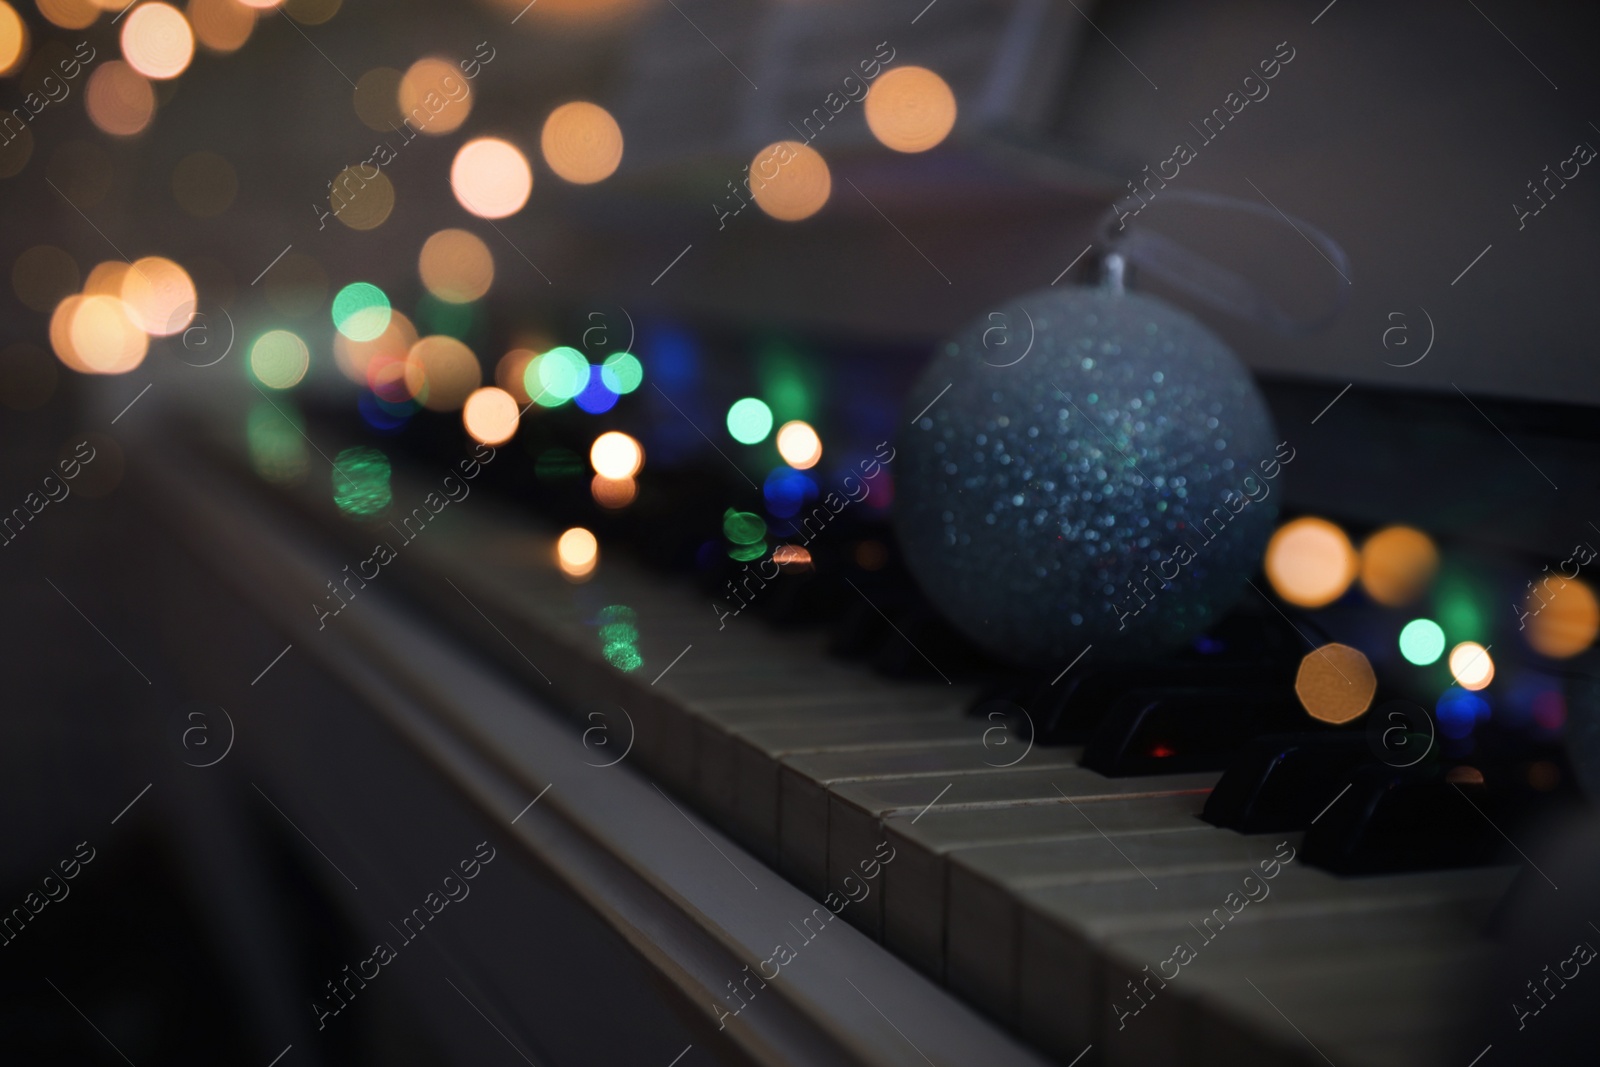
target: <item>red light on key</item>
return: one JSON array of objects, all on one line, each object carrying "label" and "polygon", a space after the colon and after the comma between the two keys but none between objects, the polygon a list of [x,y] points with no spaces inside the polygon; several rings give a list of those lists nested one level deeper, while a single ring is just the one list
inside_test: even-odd
[{"label": "red light on key", "polygon": [[1176,754],[1175,750],[1168,746],[1162,744],[1158,744],[1151,750],[1150,755],[1156,758],[1165,758],[1170,757]]}]

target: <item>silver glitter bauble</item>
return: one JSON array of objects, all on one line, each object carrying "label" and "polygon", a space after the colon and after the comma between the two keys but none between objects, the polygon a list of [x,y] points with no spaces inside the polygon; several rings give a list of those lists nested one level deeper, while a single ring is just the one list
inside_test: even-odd
[{"label": "silver glitter bauble", "polygon": [[976,322],[942,347],[909,396],[907,412],[920,412],[897,459],[895,525],[906,561],[927,595],[951,622],[988,650],[1011,661],[1050,663],[1077,655],[1092,643],[1096,657],[1154,656],[1199,634],[1235,603],[1258,564],[1276,514],[1280,468],[1294,453],[1279,444],[1263,399],[1243,366],[1223,342],[1190,316],[1151,297],[1098,288],[1040,291]]}]

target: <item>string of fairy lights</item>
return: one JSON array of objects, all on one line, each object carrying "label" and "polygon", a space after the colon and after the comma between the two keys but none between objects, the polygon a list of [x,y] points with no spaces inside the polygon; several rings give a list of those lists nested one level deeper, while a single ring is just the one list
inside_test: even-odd
[{"label": "string of fairy lights", "polygon": [[[476,75],[495,55],[493,49],[464,58],[424,54],[406,67],[375,67],[356,79],[350,103],[362,124],[385,135],[409,124],[415,137],[464,137],[449,163],[448,186],[467,223],[435,231],[419,247],[414,267],[424,293],[409,316],[388,295],[406,282],[390,277],[347,279],[334,288],[316,259],[287,249],[269,270],[260,292],[280,321],[248,340],[241,361],[254,386],[289,395],[325,360],[357,388],[359,414],[374,431],[391,433],[420,411],[458,413],[467,436],[492,447],[512,440],[527,412],[570,407],[601,416],[642,387],[648,366],[633,350],[594,354],[529,333],[498,357],[486,382],[485,362],[467,341],[498,276],[492,248],[466,225],[515,217],[533,202],[536,176],[532,155],[510,138],[467,134],[477,94],[489,91]],[[103,19],[116,24],[117,56],[37,36],[11,2],[0,0],[0,79],[13,80],[29,119],[51,108],[81,107],[101,137],[123,142],[145,135],[158,120],[162,101],[200,53],[223,57],[245,49],[262,18],[281,16],[307,28],[338,16],[342,0],[188,0],[183,9],[155,0],[35,0],[38,15],[59,31],[82,31]],[[1265,550],[1264,573],[1278,598],[1301,609],[1326,609],[1359,586],[1362,596],[1397,615],[1393,650],[1418,670],[1441,670],[1440,729],[1465,732],[1488,711],[1482,695],[1497,676],[1481,591],[1447,565],[1427,534],[1401,526],[1378,530],[1357,549],[1337,523],[1308,516],[1282,524]],[[166,255],[100,262],[81,275],[77,257],[54,245],[36,245],[16,257],[11,276],[18,300],[47,318],[49,343],[60,366],[83,375],[125,375],[143,364],[153,339],[176,337],[191,325],[202,295],[189,269]],[[927,68],[902,64],[885,68],[866,90],[861,118],[881,146],[902,153],[924,152],[944,142],[954,126],[958,105],[945,79]],[[762,488],[770,517],[793,516],[823,455],[823,438],[807,418],[778,418],[771,395],[740,397],[727,408],[720,431],[739,446],[774,448],[780,461]],[[540,124],[537,157],[555,179],[579,187],[605,182],[623,166],[626,134],[610,111],[592,100],[569,100],[552,109]],[[828,203],[834,186],[826,158],[808,143],[779,141],[764,145],[751,158],[750,199],[769,217],[791,223],[813,217]],[[1600,632],[1600,601],[1581,578],[1564,576],[1528,589],[1519,639],[1546,660],[1565,660],[1588,650]],[[389,223],[399,193],[380,155],[330,178],[322,222],[369,232]],[[285,484],[307,477],[302,428],[292,404],[261,404],[245,422],[249,454],[261,476]],[[195,219],[224,218],[239,197],[238,173],[224,155],[202,147],[181,158],[170,180],[174,203]],[[635,500],[646,459],[641,442],[619,430],[596,434],[587,455],[593,499],[604,509],[626,508]],[[1348,685],[1350,672],[1373,674],[1361,651],[1327,644],[1307,658],[1302,672],[1336,671],[1345,685],[1303,685],[1302,702],[1314,717],[1343,722],[1367,712],[1373,689]],[[340,452],[334,490],[337,504],[353,516],[378,515],[389,503],[389,465],[381,450],[366,444]],[[112,181],[101,149],[74,139],[52,153],[45,177],[80,212],[94,206]],[[721,524],[728,557],[748,561],[782,549],[785,563],[804,563],[794,546],[772,545],[766,517],[730,507]],[[592,532],[574,527],[557,538],[556,562],[574,582],[595,575],[601,547]],[[0,180],[26,172],[37,144],[32,121],[15,120],[0,131]],[[1533,714],[1553,729],[1564,712],[1536,693]],[[585,5],[549,0],[548,13],[580,18]],[[1398,621],[1406,609],[1424,604],[1433,610]],[[82,91],[52,92],[47,78]],[[627,7],[633,0],[614,0],[593,10]]]}]

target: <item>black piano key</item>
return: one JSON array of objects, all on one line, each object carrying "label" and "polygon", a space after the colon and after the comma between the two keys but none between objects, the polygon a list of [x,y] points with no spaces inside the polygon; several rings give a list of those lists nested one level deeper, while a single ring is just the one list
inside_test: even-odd
[{"label": "black piano key", "polygon": [[1252,740],[1239,752],[1209,796],[1201,817],[1217,826],[1248,834],[1291,831],[1305,828],[1316,818],[1357,766],[1374,758],[1365,734],[1339,731],[1267,735]]},{"label": "black piano key", "polygon": [[1294,729],[1308,720],[1289,688],[1280,686],[1232,687],[1205,687],[1141,688],[1126,693],[1111,705],[1085,749],[1083,764],[1110,777],[1225,769],[1240,749],[1257,735]]},{"label": "black piano key", "polygon": [[1073,670],[1058,681],[1041,684],[1023,704],[1039,725],[1041,744],[1082,744],[1094,735],[1107,711],[1124,695],[1137,689],[1241,690],[1289,682],[1294,668],[1275,661],[1239,662],[1188,662],[1169,660],[1143,663],[1117,664]]},{"label": "black piano key", "polygon": [[1349,777],[1348,788],[1329,797],[1326,808],[1307,829],[1304,848],[1305,862],[1339,874],[1373,874],[1485,865],[1516,859],[1497,825],[1509,832],[1516,823],[1503,795],[1476,781],[1451,781],[1437,768],[1395,769],[1380,763],[1358,767]]}]

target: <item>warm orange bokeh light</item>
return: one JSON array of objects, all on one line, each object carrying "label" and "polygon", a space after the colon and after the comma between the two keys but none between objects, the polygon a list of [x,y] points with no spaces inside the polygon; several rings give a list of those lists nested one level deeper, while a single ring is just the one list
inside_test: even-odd
[{"label": "warm orange bokeh light", "polygon": [[872,133],[885,146],[900,152],[913,153],[932,149],[947,137],[954,125],[957,113],[956,100],[947,83],[933,71],[917,66],[902,66],[886,71],[872,84],[864,103],[865,118]]},{"label": "warm orange bokeh light", "polygon": [[784,544],[780,544],[773,550],[772,557],[773,562],[781,568],[787,568],[791,570],[806,570],[811,568],[813,562],[811,554],[808,549],[802,546]]},{"label": "warm orange bokeh light", "polygon": [[1309,608],[1325,606],[1342,596],[1356,576],[1359,561],[1354,548],[1341,528],[1325,519],[1306,517],[1289,521],[1276,531],[1267,545],[1264,564],[1266,576],[1279,596],[1294,605]]},{"label": "warm orange bokeh light", "polygon": [[458,229],[446,229],[433,234],[424,244],[418,259],[418,271],[424,285],[433,296],[450,303],[467,303],[483,297],[492,285],[495,271],[492,255],[483,241],[469,232]]},{"label": "warm orange bokeh light", "polygon": [[533,176],[525,156],[514,145],[497,138],[478,138],[463,145],[458,151],[451,168],[450,180],[456,198],[463,208],[476,216],[492,219],[504,218],[517,212],[525,205],[531,193]]},{"label": "warm orange bokeh light", "polygon": [[114,296],[92,295],[83,298],[73,311],[68,334],[72,351],[87,369],[94,373],[118,374],[133,370],[144,360],[149,340],[129,316],[123,302]]},{"label": "warm orange bokeh light", "polygon": [[793,141],[779,141],[768,146],[756,155],[750,166],[750,188],[757,205],[769,216],[782,221],[797,221],[813,215],[825,205],[831,193],[831,173],[821,155],[807,145]]},{"label": "warm orange bokeh light", "polygon": [[552,171],[564,180],[577,184],[591,184],[607,178],[617,169],[623,154],[623,140],[620,128],[607,109],[589,102],[575,101],[556,108],[546,120],[542,130],[540,145],[543,158]]},{"label": "warm orange bokeh light", "polygon": [[458,129],[469,115],[472,105],[470,84],[456,64],[442,58],[428,57],[416,62],[407,70],[401,80],[398,92],[398,103],[402,118],[411,128],[429,135],[443,135]]},{"label": "warm orange bokeh light", "polygon": [[408,391],[428,409],[436,411],[451,411],[462,407],[472,392],[480,386],[483,372],[473,352],[462,342],[446,335],[433,335],[420,339],[411,349],[405,365],[405,378]]},{"label": "warm orange bokeh light", "polygon": [[119,136],[131,136],[142,132],[149,124],[155,112],[155,95],[150,82],[134,68],[119,59],[101,63],[89,76],[85,96],[85,105],[91,121],[103,132]]},{"label": "warm orange bokeh light", "polygon": [[806,422],[795,420],[782,425],[776,437],[776,446],[781,458],[792,468],[803,470],[813,467],[819,462],[822,455],[822,445],[816,431]]},{"label": "warm orange bokeh light", "polygon": [[193,318],[197,305],[197,294],[193,283],[186,271],[176,263],[162,257],[146,257],[135,261],[123,276],[120,294],[131,320],[147,334],[154,336],[170,336],[184,330]]},{"label": "warm orange bokeh light", "polygon": [[469,395],[463,407],[463,424],[468,434],[475,440],[485,445],[498,446],[510,440],[518,428],[519,408],[515,399],[507,392],[497,387],[484,387],[476,390]]},{"label": "warm orange bokeh light", "polygon": [[84,283],[83,295],[106,295],[120,298],[124,279],[130,268],[130,263],[112,260],[99,263],[91,270]]},{"label": "warm orange bokeh light", "polygon": [[125,60],[139,73],[152,79],[168,79],[176,77],[186,69],[192,60],[194,51],[194,35],[185,16],[173,6],[159,2],[147,2],[133,9],[124,20],[121,32],[121,46]]},{"label": "warm orange bokeh light", "polygon": [[1600,632],[1600,604],[1591,588],[1580,579],[1566,579],[1558,575],[1536,583],[1523,603],[1525,635],[1529,645],[1541,655],[1558,659],[1569,658],[1587,650]]},{"label": "warm orange bokeh light", "polygon": [[591,482],[591,493],[594,500],[602,507],[611,510],[618,510],[631,504],[637,496],[638,490],[637,481],[631,477],[612,479],[596,473]]},{"label": "warm orange bokeh light", "polygon": [[556,548],[557,561],[562,571],[570,580],[586,580],[597,566],[599,551],[597,539],[589,530],[579,527],[567,529],[559,538]]},{"label": "warm orange bokeh light", "polygon": [[1495,667],[1488,649],[1476,642],[1466,641],[1455,646],[1451,651],[1448,658],[1449,669],[1456,682],[1466,690],[1479,690],[1485,688],[1494,679]]},{"label": "warm orange bokeh light", "polygon": [[89,0],[36,0],[39,11],[48,21],[59,27],[69,29],[83,29],[94,23],[100,12],[100,8]]},{"label": "warm orange bokeh light", "polygon": [[528,395],[524,379],[524,375],[529,364],[538,357],[539,353],[530,348],[517,348],[509,351],[503,355],[496,365],[494,376],[496,383],[516,399],[521,406],[531,402],[532,397]]},{"label": "warm orange bokeh light", "polygon": [[1363,588],[1372,599],[1386,606],[1403,606],[1417,600],[1427,591],[1438,571],[1439,554],[1431,538],[1419,530],[1402,526],[1391,526],[1378,531],[1366,539],[1361,548],[1360,579]]},{"label": "warm orange bokeh light", "polygon": [[1308,714],[1321,721],[1337,724],[1348,722],[1366,713],[1376,692],[1376,676],[1366,656],[1355,648],[1340,643],[1330,643],[1314,650],[1302,658],[1295,681],[1296,694]]},{"label": "warm orange bokeh light", "polygon": [[409,318],[399,311],[391,310],[389,323],[378,337],[365,341],[353,341],[341,332],[335,331],[333,346],[336,364],[342,373],[354,383],[370,387],[373,381],[372,372],[376,361],[403,364],[411,348],[420,337]]},{"label": "warm orange bokeh light", "polygon": [[638,441],[627,434],[617,431],[609,431],[596,438],[590,450],[590,461],[597,474],[605,478],[615,480],[632,478],[641,469],[644,459],[643,450]]},{"label": "warm orange bokeh light", "polygon": [[4,0],[0,0],[0,76],[9,75],[19,68],[27,52],[28,42],[27,28],[21,17],[11,5]]},{"label": "warm orange bokeh light", "polygon": [[214,52],[229,53],[237,50],[247,42],[255,26],[256,10],[239,0],[188,0],[186,12],[199,44]]}]

